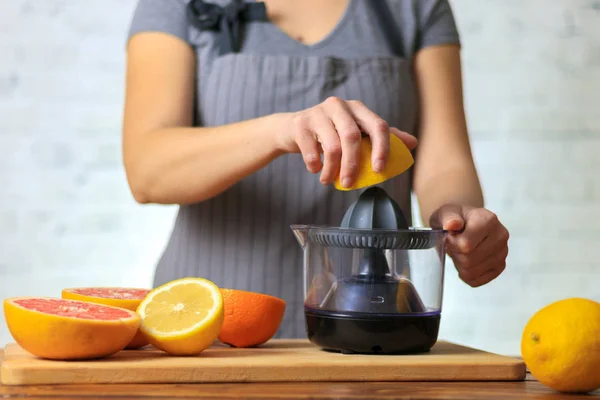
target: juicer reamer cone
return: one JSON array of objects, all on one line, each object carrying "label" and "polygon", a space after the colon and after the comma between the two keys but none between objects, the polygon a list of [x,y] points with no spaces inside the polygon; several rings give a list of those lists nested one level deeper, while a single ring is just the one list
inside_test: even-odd
[{"label": "juicer reamer cone", "polygon": [[388,196],[384,189],[377,187],[370,187],[361,193],[358,199],[348,208],[341,224],[342,229],[326,227],[309,231],[310,239],[322,245],[330,247],[384,249],[399,250],[428,249],[436,246],[438,239],[436,235],[432,235],[430,230],[409,228],[403,212],[394,200]]}]

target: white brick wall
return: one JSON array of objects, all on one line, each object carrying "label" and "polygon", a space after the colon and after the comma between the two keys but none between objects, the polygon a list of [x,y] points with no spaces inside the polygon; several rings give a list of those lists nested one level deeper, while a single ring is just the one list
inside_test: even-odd
[{"label": "white brick wall", "polygon": [[[497,281],[474,290],[459,281],[450,263],[448,267],[441,337],[499,353],[518,354],[522,326],[536,309],[552,301],[574,295],[600,300],[600,273],[596,253],[600,232],[600,111],[600,0],[486,0],[451,0],[463,39],[466,106],[476,160],[483,180],[488,206],[498,213],[512,233],[508,269]],[[0,0],[0,216],[0,296],[33,295],[58,295],[64,286],[97,285],[150,285],[154,264],[168,235],[175,208],[138,205],[130,198],[120,162],[120,131],[123,85],[124,39],[135,0],[48,0],[42,1]],[[0,345],[12,340],[1,320]]]},{"label": "white brick wall", "polygon": [[506,354],[518,354],[521,331],[531,314],[547,303],[570,296],[582,296],[600,300],[600,270],[596,254],[600,231],[597,222],[600,216],[600,180],[597,173],[600,166],[600,117],[598,96],[600,92],[600,1],[487,0],[453,0],[452,3],[462,35],[465,78],[465,98],[475,157],[482,178],[488,206],[498,213],[511,232],[510,253],[506,272],[493,283],[477,289],[471,289],[457,279],[455,271],[449,268],[441,335],[452,340]]},{"label": "white brick wall", "polygon": [[[0,296],[35,295],[59,296],[62,287],[88,285],[117,285],[150,286],[155,262],[168,235],[174,207],[139,206],[131,199],[121,166],[120,143],[125,41],[126,31],[135,1],[48,1],[0,0],[0,171],[0,256]],[[0,345],[11,341],[3,320],[0,324]]]}]

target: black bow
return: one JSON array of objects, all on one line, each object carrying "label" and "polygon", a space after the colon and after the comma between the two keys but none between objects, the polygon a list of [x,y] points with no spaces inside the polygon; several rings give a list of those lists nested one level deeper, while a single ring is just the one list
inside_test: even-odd
[{"label": "black bow", "polygon": [[242,0],[234,0],[226,6],[222,7],[216,4],[206,2],[202,0],[191,0],[188,5],[187,10],[187,14],[192,24],[201,30],[211,30],[220,32],[220,41],[221,54],[240,51],[240,25],[242,22],[255,21],[268,21],[265,4],[261,2],[247,3]]}]

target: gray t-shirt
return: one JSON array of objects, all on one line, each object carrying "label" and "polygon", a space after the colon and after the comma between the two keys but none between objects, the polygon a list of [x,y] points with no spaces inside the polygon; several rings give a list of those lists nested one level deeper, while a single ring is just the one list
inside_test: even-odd
[{"label": "gray t-shirt", "polygon": [[[129,36],[146,31],[164,32],[182,40],[194,50],[198,62],[196,124],[204,126],[216,126],[280,112],[296,111],[318,104],[330,96],[360,100],[393,126],[416,135],[417,107],[416,90],[411,70],[412,57],[419,49],[440,44],[459,44],[459,37],[448,0],[386,0],[398,32],[391,37],[382,26],[381,15],[374,11],[373,3],[380,0],[350,0],[346,11],[334,29],[321,41],[313,45],[305,45],[288,36],[275,25],[267,22],[250,22],[245,28],[240,52],[220,55],[216,32],[198,30],[186,17],[187,0],[140,0],[133,17]],[[300,155],[289,153],[215,197],[197,204],[181,206],[171,236],[157,267],[155,285],[184,276],[200,276],[210,279],[220,286],[262,292],[283,298],[287,303],[286,313],[276,337],[304,337],[302,254],[290,229],[290,224],[339,225],[346,209],[356,198],[356,192],[343,192],[319,184],[318,176],[307,172]],[[410,222],[411,173],[407,172],[381,185],[395,198]],[[218,0],[217,4],[224,5],[228,1]],[[212,173],[208,170],[198,174]]]}]

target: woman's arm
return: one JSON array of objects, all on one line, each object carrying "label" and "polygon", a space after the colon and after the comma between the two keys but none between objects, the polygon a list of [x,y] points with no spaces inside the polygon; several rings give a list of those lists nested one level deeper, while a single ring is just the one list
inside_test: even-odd
[{"label": "woman's arm", "polygon": [[181,204],[197,202],[216,195],[244,177],[263,167],[281,154],[275,144],[273,131],[277,126],[277,116],[266,117],[218,127],[192,128],[195,67],[195,59],[192,49],[179,39],[162,33],[144,33],[133,36],[128,45],[127,58],[126,93],[123,127],[123,158],[128,181],[135,199],[141,203],[170,203]]},{"label": "woman's arm", "polygon": [[458,45],[429,46],[415,54],[414,69],[419,96],[420,117],[419,122],[419,145],[416,151],[414,177],[414,190],[419,202],[423,224],[430,225],[432,216],[437,209],[446,204],[455,204],[476,207],[483,207],[484,202],[481,188],[471,151],[466,124],[463,102],[462,82],[459,49]]},{"label": "woman's arm", "polygon": [[483,208],[484,202],[481,188],[471,152],[463,107],[462,84],[459,51],[457,45],[428,47],[418,52],[415,62],[415,70],[419,89],[421,110],[419,143],[415,165],[415,192],[419,199],[423,222],[435,228],[443,228],[452,232],[446,242],[446,251],[452,259],[461,279],[472,287],[484,285],[499,276],[506,267],[509,233],[493,212]]},{"label": "woman's arm", "polygon": [[264,167],[280,155],[287,153],[301,153],[308,171],[321,174],[320,181],[326,185],[331,183],[339,173],[345,186],[352,186],[358,172],[361,130],[369,135],[373,143],[372,165],[374,170],[382,170],[388,157],[390,131],[398,136],[412,149],[417,144],[414,137],[389,127],[382,119],[359,102],[330,98],[319,104],[296,113],[280,113],[236,123],[213,127],[192,127],[194,89],[195,59],[192,49],[181,40],[163,33],[141,33],[133,36],[128,45],[127,60],[126,94],[123,127],[123,157],[128,181],[135,199],[141,203],[186,204],[199,202],[217,195],[245,177]]}]

